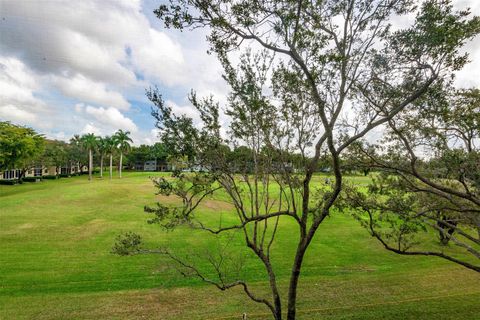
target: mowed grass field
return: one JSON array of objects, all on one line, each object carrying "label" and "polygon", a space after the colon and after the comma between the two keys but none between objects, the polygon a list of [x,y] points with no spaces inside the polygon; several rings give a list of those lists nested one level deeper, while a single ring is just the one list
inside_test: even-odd
[{"label": "mowed grass field", "polygon": [[[150,217],[143,212],[143,206],[159,200],[168,201],[157,197],[149,177],[153,173],[126,173],[123,179],[99,179],[89,182],[86,176],[12,186],[0,186],[0,319],[240,319],[243,311],[249,315],[248,319],[271,319],[265,306],[250,302],[240,289],[222,292],[195,279],[182,277],[172,266],[169,258],[157,255],[117,256],[110,253],[116,235],[128,231],[133,231],[142,235],[148,247],[168,246],[179,255],[195,260],[204,271],[209,270],[203,254],[225,240],[187,229],[166,232],[157,225],[145,222]],[[480,275],[437,258],[398,256],[385,250],[347,214],[338,213],[332,215],[320,228],[306,256],[299,289],[298,319],[480,319]],[[277,240],[274,245],[274,262],[282,290],[285,296],[291,265],[292,253],[296,245],[296,226],[290,221],[282,219]],[[242,238],[239,234],[230,240],[230,250],[244,257],[241,272],[256,292],[268,294],[263,268],[241,243]],[[231,220],[231,206],[220,197],[207,200],[199,210],[210,223]],[[369,178],[351,178],[355,183],[366,184]],[[318,183],[324,178],[317,177]]]}]

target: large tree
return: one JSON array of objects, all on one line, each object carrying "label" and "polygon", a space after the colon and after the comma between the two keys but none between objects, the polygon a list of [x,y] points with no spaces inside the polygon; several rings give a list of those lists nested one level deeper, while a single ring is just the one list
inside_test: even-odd
[{"label": "large tree", "polygon": [[48,165],[56,167],[55,168],[56,173],[57,177],[60,174],[61,168],[64,165],[69,161],[69,146],[66,142],[55,140],[47,140],[44,153],[42,157],[42,161],[44,165]]},{"label": "large tree", "polygon": [[164,162],[168,159],[168,154],[163,144],[159,143],[155,143],[154,145],[141,145],[137,147],[133,146],[129,152],[127,156],[126,163],[129,167],[134,167],[136,163],[141,163],[143,167],[145,161],[151,160],[155,159],[155,160]]},{"label": "large tree", "polygon": [[76,134],[70,139],[69,144],[69,152],[67,161],[65,164],[66,167],[71,167],[73,163],[77,165],[80,170],[84,165],[88,164],[88,152],[86,155],[83,145],[82,141],[82,137],[80,135]]},{"label": "large tree", "polygon": [[[188,117],[175,115],[156,89],[148,91],[148,97],[155,105],[154,115],[164,143],[180,155],[187,155],[188,167],[205,168],[204,172],[191,173],[177,172],[174,180],[158,179],[156,185],[160,194],[179,196],[182,200],[182,206],[159,205],[145,209],[154,215],[153,221],[167,228],[186,226],[219,235],[240,230],[247,248],[257,257],[266,271],[271,298],[257,295],[246,282],[235,274],[228,273],[222,263],[229,259],[210,259],[216,277],[209,277],[194,262],[179,257],[166,248],[156,251],[172,257],[184,272],[225,290],[239,285],[252,300],[267,305],[276,320],[284,316],[281,296],[272,259],[279,218],[292,220],[298,227],[298,234],[289,236],[298,243],[292,257],[292,265],[286,297],[288,320],[296,318],[297,288],[305,255],[318,229],[335,207],[344,186],[341,156],[348,148],[375,129],[387,124],[401,114],[405,113],[435,85],[449,78],[467,62],[466,55],[458,53],[462,45],[480,31],[479,18],[469,18],[468,10],[456,12],[449,1],[424,1],[417,7],[409,0],[242,1],[230,0],[179,0],[161,6],[155,12],[168,28],[208,28],[210,48],[222,64],[231,92],[225,114],[229,119],[228,137],[220,135],[220,108],[211,98],[199,99],[193,94],[189,98],[200,114],[203,124],[199,130]],[[196,209],[205,198],[220,191],[224,192],[234,207],[237,222],[227,225],[221,219],[218,226],[206,223]],[[312,178],[322,156],[329,160],[334,177],[332,184],[313,190]],[[248,146],[252,153],[249,162],[237,163],[226,160],[224,144]],[[416,16],[412,24],[400,29],[393,29],[392,20],[414,11]],[[139,239],[131,235],[119,243],[134,250]],[[300,153],[298,169],[293,171],[290,153]],[[232,52],[240,52],[240,58],[235,65],[230,57]]]},{"label": "large tree", "polygon": [[119,166],[119,177],[122,178],[122,177],[123,155],[130,150],[130,144],[134,141],[129,137],[130,133],[129,131],[124,131],[120,129],[114,135],[120,155]]},{"label": "large tree", "polygon": [[43,153],[45,142],[44,137],[30,128],[15,125],[8,122],[0,122],[0,170],[9,169],[20,169],[22,174],[17,178],[21,179],[25,174],[25,172],[35,165],[35,161],[39,159]]}]

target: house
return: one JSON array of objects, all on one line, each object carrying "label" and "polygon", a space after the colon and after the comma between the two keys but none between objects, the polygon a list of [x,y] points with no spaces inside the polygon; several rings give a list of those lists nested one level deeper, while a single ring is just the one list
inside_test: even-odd
[{"label": "house", "polygon": [[[49,173],[51,169],[43,166],[35,166],[28,170],[24,173],[24,177],[41,177],[45,175],[49,175],[51,173]],[[22,170],[18,169],[9,169],[11,170],[7,170],[0,172],[0,180],[15,180],[20,178],[22,174]]]},{"label": "house", "polygon": [[88,167],[84,166],[80,168],[79,164],[69,164],[71,165],[67,165],[60,167],[59,174],[64,175],[73,175],[88,171]]},{"label": "house", "polygon": [[11,169],[13,170],[7,170],[0,173],[0,179],[3,180],[9,180],[18,179],[21,175],[21,170],[15,169]]},{"label": "house", "polygon": [[138,161],[136,162],[135,162],[132,168],[133,170],[140,171],[144,171],[144,167],[145,163],[146,162]]},{"label": "house", "polygon": [[55,167],[40,166],[36,166],[25,172],[25,177],[39,177],[49,175],[55,175]]},{"label": "house", "polygon": [[[68,175],[73,175],[88,171],[88,167],[84,166],[80,167],[78,164],[72,165],[66,165],[58,168],[58,170],[56,166],[51,166],[37,165],[31,168],[25,172],[24,177],[37,177],[41,178],[43,176]],[[15,180],[20,178],[23,170],[17,169],[11,169],[11,170],[0,171],[0,180]]]},{"label": "house", "polygon": [[139,171],[169,171],[170,167],[165,160],[162,160],[154,159],[141,162],[143,161],[138,161],[134,163],[133,169]]}]

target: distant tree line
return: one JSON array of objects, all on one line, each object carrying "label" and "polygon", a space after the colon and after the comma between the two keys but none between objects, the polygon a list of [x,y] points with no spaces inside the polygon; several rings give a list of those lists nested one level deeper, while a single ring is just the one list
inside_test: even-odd
[{"label": "distant tree line", "polygon": [[89,180],[91,180],[95,165],[100,167],[100,177],[103,177],[104,161],[109,158],[109,177],[112,178],[114,161],[118,164],[118,172],[121,179],[124,155],[132,149],[131,144],[130,132],[121,130],[110,136],[100,137],[93,134],[74,135],[69,142],[47,139],[41,134],[30,128],[17,125],[7,122],[0,122],[0,171],[18,169],[21,174],[16,178],[20,180],[25,176],[27,171],[38,166],[55,167],[56,176],[60,175],[61,168],[76,166],[80,168],[88,167]]},{"label": "distant tree line", "polygon": [[[25,172],[39,164],[56,167],[59,174],[61,167],[69,167],[76,165],[89,168],[89,176],[90,180],[95,167],[99,168],[99,174],[102,179],[106,167],[108,166],[109,178],[113,177],[113,167],[118,166],[119,178],[124,167],[133,169],[137,163],[143,165],[146,161],[153,160],[172,164],[174,168],[188,170],[188,163],[195,157],[196,151],[190,145],[190,152],[178,152],[178,148],[164,141],[149,145],[131,146],[132,141],[128,131],[118,130],[114,135],[101,137],[93,134],[75,135],[68,142],[57,140],[47,139],[41,134],[30,128],[12,124],[8,122],[0,122],[0,171],[16,169],[21,171],[21,179]],[[230,163],[234,172],[253,172],[255,157],[254,151],[247,146],[229,146],[224,144],[219,147],[223,150],[227,162]],[[381,171],[380,167],[367,159],[365,153],[361,154],[357,148],[352,151],[346,152],[341,158],[343,170],[347,173],[368,175],[371,171]],[[300,169],[304,160],[301,155],[293,152],[289,153],[278,150],[272,156],[272,166],[287,162],[288,170],[294,171]],[[447,165],[443,156],[433,157],[427,161],[417,160],[425,166],[435,168],[440,172],[453,171]],[[315,171],[320,172],[331,173],[331,165],[332,159],[325,151],[318,159]],[[469,155],[475,151],[474,136],[465,141]],[[377,158],[387,160],[389,155],[377,155]],[[269,152],[268,148],[264,148],[263,153]],[[210,169],[206,166],[201,169],[206,171]],[[458,130],[451,129],[456,133],[460,134]],[[472,123],[470,127],[475,127],[476,123]],[[472,130],[466,130],[469,135]],[[461,118],[461,113],[456,115]],[[462,138],[461,134],[458,139]]]}]

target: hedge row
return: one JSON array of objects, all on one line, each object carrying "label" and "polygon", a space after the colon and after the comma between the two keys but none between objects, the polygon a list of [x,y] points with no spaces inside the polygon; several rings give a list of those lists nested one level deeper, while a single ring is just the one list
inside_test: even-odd
[{"label": "hedge row", "polygon": [[14,185],[18,183],[22,183],[23,182],[18,180],[14,179],[16,180],[0,180],[0,185]]},{"label": "hedge row", "polygon": [[42,177],[26,177],[22,178],[22,181],[25,182],[34,182],[41,181],[42,179]]},{"label": "hedge row", "polygon": [[[67,174],[51,175],[47,175],[39,177],[24,177],[20,180],[16,179],[10,179],[0,180],[0,185],[12,185],[21,184],[24,182],[35,182],[40,181],[45,179],[50,180],[52,180],[62,178],[75,176],[79,176],[84,174],[88,174],[88,172],[83,172],[81,173]],[[98,173],[99,171],[100,170],[95,170],[91,173]]]}]

